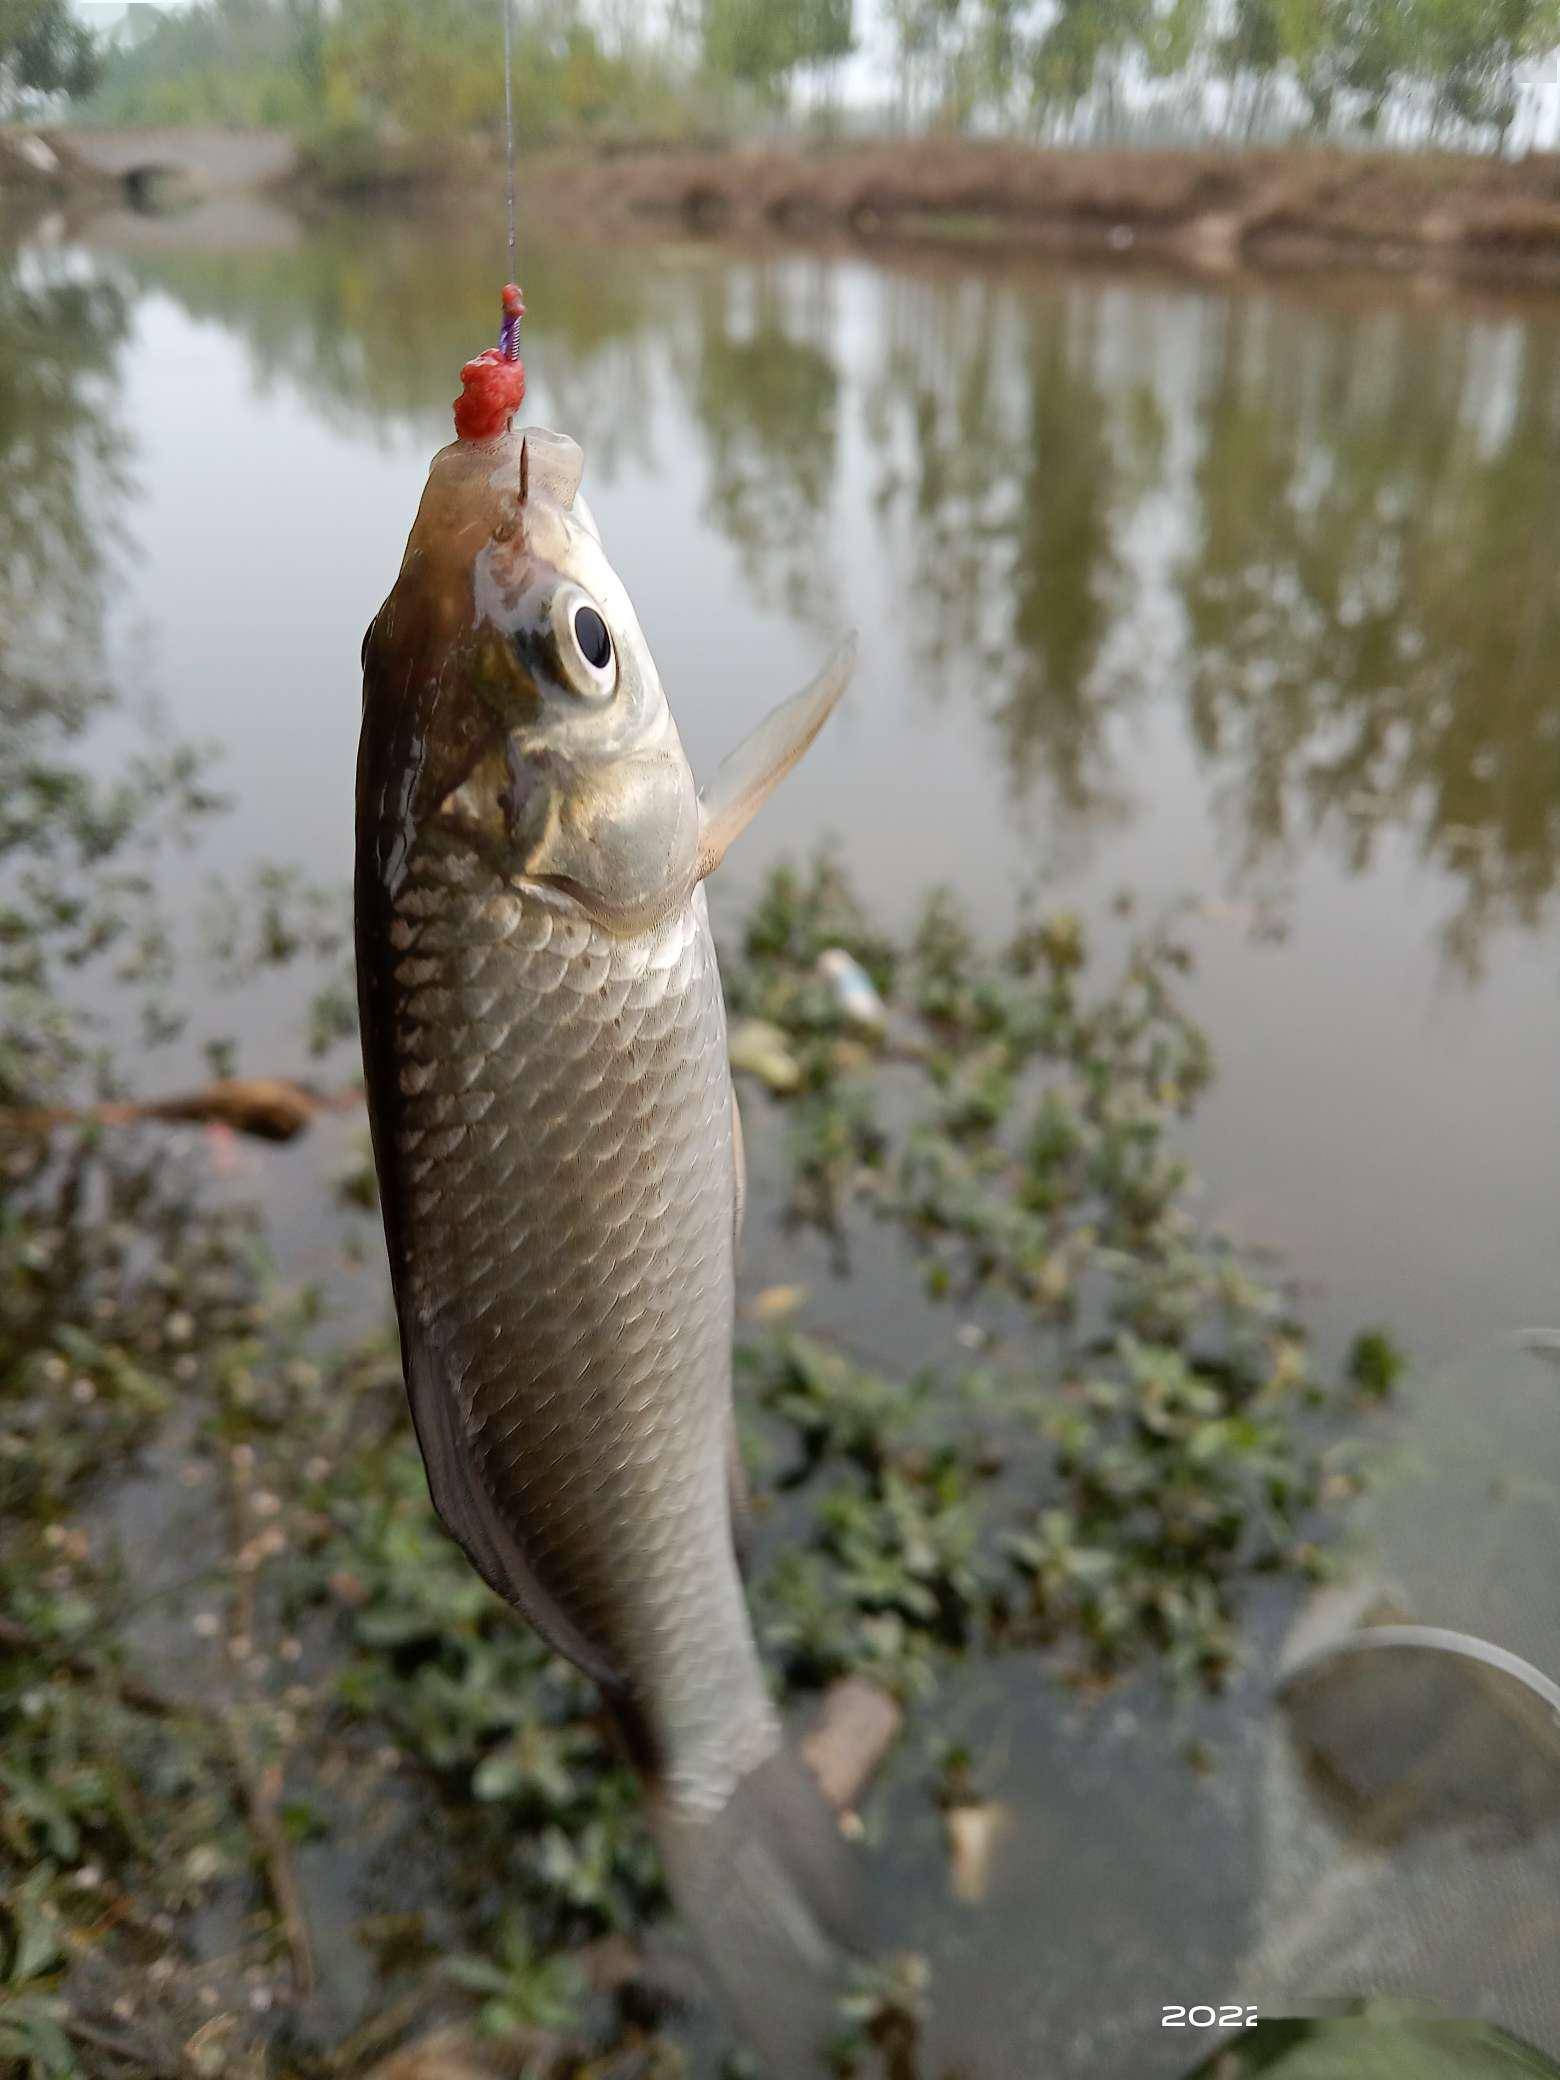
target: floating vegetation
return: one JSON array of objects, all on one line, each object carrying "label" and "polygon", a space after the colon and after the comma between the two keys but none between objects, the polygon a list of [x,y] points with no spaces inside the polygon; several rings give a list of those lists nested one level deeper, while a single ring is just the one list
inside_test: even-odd
[{"label": "floating vegetation", "polygon": [[[731,985],[734,1002],[781,1033],[805,1071],[790,1105],[794,1213],[838,1233],[854,1208],[898,1227],[919,1260],[925,1292],[969,1311],[994,1299],[1022,1310],[1000,1357],[966,1380],[886,1381],[796,1333],[774,1338],[750,1362],[760,1403],[794,1430],[803,1454],[792,1480],[813,1490],[811,1537],[787,1549],[767,1586],[768,1637],[794,1681],[817,1682],[863,1667],[909,1691],[927,1686],[941,1650],[981,1642],[1058,1643],[1073,1671],[1097,1679],[1151,1652],[1179,1675],[1216,1683],[1234,1660],[1239,1592],[1256,1574],[1317,1572],[1319,1516],[1351,1495],[1358,1477],[1323,1417],[1359,1393],[1387,1393],[1401,1361],[1381,1331],[1360,1337],[1340,1386],[1320,1382],[1287,1295],[1226,1239],[1203,1232],[1190,1208],[1196,1185],[1173,1134],[1212,1076],[1211,1050],[1176,994],[1192,962],[1175,913],[1131,937],[1116,977],[1100,987],[1082,923],[1067,913],[1031,918],[999,949],[980,945],[946,892],[930,896],[907,947],[896,948],[870,927],[835,861],[824,855],[807,874],[777,869],[753,911]],[[817,975],[830,947],[859,960],[885,1002],[879,1040],[865,1046]]]},{"label": "floating vegetation", "polygon": [[882,2071],[892,2080],[912,2080],[918,2069],[915,2054],[930,2001],[930,1974],[925,1959],[911,1952],[862,1969],[841,2002],[841,2032],[833,2054],[834,2071],[844,2080]]},{"label": "floating vegetation", "polygon": [[1346,1364],[1346,1374],[1362,1393],[1376,1399],[1384,1399],[1390,1395],[1406,1366],[1406,1357],[1388,1333],[1380,1328],[1361,1332],[1352,1345]]},{"label": "floating vegetation", "polygon": [[78,1076],[92,1074],[101,1087],[107,1067],[102,1022],[67,1001],[85,973],[103,974],[118,998],[137,992],[142,1044],[155,1046],[179,1035],[185,1018],[169,992],[175,963],[169,924],[157,894],[152,867],[166,845],[185,841],[217,803],[204,781],[205,762],[192,748],[154,746],[131,755],[126,773],[112,781],[94,780],[60,752],[57,725],[44,728],[35,712],[14,709],[0,680],[0,866],[5,871],[0,906],[0,1104],[53,1099]]},{"label": "floating vegetation", "polygon": [[[268,1260],[262,1212],[211,1175],[221,1129],[141,1124],[12,1137],[0,1247],[0,2057],[21,2075],[366,2076],[400,2044],[441,2025],[550,2075],[690,2073],[676,1979],[649,1934],[666,1902],[634,1779],[610,1742],[594,1689],[492,1597],[433,1518],[389,1332],[348,1333],[335,1287],[285,1286]],[[733,1018],[756,1021],[795,1077],[752,1076],[785,1122],[792,1210],[848,1248],[863,1222],[898,1234],[910,1284],[959,1309],[970,1363],[891,1379],[807,1331],[799,1286],[741,1357],[760,1520],[752,1593],[770,1664],[787,1696],[855,1676],[919,1700],[967,1653],[1043,1647],[1061,1674],[1091,1689],[1138,1664],[1215,1685],[1234,1660],[1243,1592],[1259,1572],[1318,1568],[1322,1528],[1356,1481],[1330,1415],[1390,1389],[1400,1359],[1383,1331],[1361,1337],[1339,1388],[1323,1389],[1283,1292],[1195,1220],[1174,1129],[1210,1076],[1209,1050],[1176,995],[1188,961],[1173,921],[1140,933],[1105,984],[1077,919],[1031,918],[1006,948],[980,946],[946,897],[934,897],[903,947],[881,934],[828,857],[770,877],[729,968]],[[340,961],[340,911],[294,876],[262,874],[255,902],[219,897],[203,957],[236,993],[276,967]],[[840,2072],[911,2074],[926,1981],[909,1956],[865,1974],[841,2017]],[[318,1210],[345,1266],[379,1263],[372,1184],[350,1130],[323,1149]],[[59,1025],[30,1097],[83,1070],[118,1086],[96,1024],[54,999]],[[979,1813],[970,1758],[944,1759],[943,1803]]]}]

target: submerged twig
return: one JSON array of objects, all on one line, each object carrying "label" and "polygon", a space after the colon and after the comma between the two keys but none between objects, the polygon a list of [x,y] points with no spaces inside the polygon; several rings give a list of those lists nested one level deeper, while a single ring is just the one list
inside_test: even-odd
[{"label": "submerged twig", "polygon": [[62,2018],[62,2025],[67,2034],[78,2042],[114,2058],[127,2065],[145,2067],[144,2049],[128,2037],[104,2030],[68,2012]]},{"label": "submerged twig", "polygon": [[283,1776],[279,1761],[261,1765],[254,1755],[241,1713],[235,1710],[223,1715],[231,1756],[272,1900],[280,1920],[292,1971],[295,1991],[302,2000],[310,1997],[316,1980],[313,1953],[303,1896],[280,1811]]},{"label": "submerged twig", "polygon": [[296,1138],[319,1114],[347,1112],[363,1101],[359,1086],[324,1094],[293,1080],[277,1077],[226,1078],[192,1091],[149,1100],[105,1101],[84,1106],[0,1110],[0,1133],[45,1134],[61,1127],[114,1126],[154,1122],[218,1125],[260,1139],[282,1142]]}]

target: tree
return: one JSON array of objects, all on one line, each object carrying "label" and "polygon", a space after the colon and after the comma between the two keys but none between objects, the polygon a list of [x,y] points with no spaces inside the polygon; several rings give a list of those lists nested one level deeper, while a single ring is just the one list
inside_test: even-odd
[{"label": "tree", "polygon": [[1031,71],[1034,96],[1040,107],[1070,109],[1095,92],[1101,93],[1108,110],[1114,99],[1119,73],[1132,54],[1147,47],[1156,15],[1150,0],[1061,0],[1051,23],[1032,46]]},{"label": "tree", "polygon": [[1341,104],[1351,105],[1355,118],[1367,129],[1375,129],[1392,93],[1415,71],[1419,32],[1413,20],[1414,0],[1296,0],[1282,0],[1277,10],[1282,54],[1291,65],[1310,112],[1312,128],[1325,131]]},{"label": "tree", "polygon": [[796,14],[797,64],[804,66],[832,64],[847,58],[854,46],[854,0],[797,0]]},{"label": "tree", "polygon": [[944,116],[953,126],[964,127],[983,109],[993,109],[1000,115],[1010,114],[1015,87],[1022,73],[1026,46],[1021,23],[1026,0],[976,0],[973,6],[961,8],[953,23],[954,40],[945,63]]},{"label": "tree", "polygon": [[949,37],[955,32],[962,0],[887,0],[887,10],[897,43],[901,101],[904,114],[908,118],[916,101],[918,85],[935,84],[945,74]]},{"label": "tree", "polygon": [[781,100],[792,74],[801,67],[830,64],[848,55],[853,45],[853,0],[759,0],[705,0],[702,18],[703,60],[708,72],[752,86],[770,99]]},{"label": "tree", "polygon": [[99,75],[99,60],[91,33],[73,17],[67,0],[0,0],[0,86],[81,95],[91,91]]},{"label": "tree", "polygon": [[1434,115],[1440,122],[1493,125],[1502,141],[1516,111],[1516,70],[1523,59],[1548,52],[1560,38],[1560,9],[1555,0],[1412,0],[1409,10],[1414,68],[1427,79],[1433,98]]}]

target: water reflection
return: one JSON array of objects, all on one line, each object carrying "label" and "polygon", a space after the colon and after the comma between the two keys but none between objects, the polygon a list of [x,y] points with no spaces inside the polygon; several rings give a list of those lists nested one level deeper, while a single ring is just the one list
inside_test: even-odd
[{"label": "water reflection", "polygon": [[128,322],[123,295],[57,255],[0,248],[0,481],[7,489],[0,501],[0,1102],[50,1095],[85,1055],[84,1038],[54,1000],[51,984],[61,969],[77,971],[117,942],[156,934],[134,877],[119,856],[131,835],[123,792],[94,786],[81,768],[79,739],[116,699],[105,668],[103,600],[122,541],[128,455],[114,400],[114,376]]},{"label": "water reflection", "polygon": [[127,326],[127,303],[119,289],[55,254],[9,249],[0,241],[0,474],[8,490],[0,502],[0,715],[7,745],[46,706],[79,727],[101,691],[103,589],[126,489],[126,445],[114,410],[111,378]]},{"label": "water reflection", "polygon": [[[433,225],[399,215],[368,219],[331,219],[272,247],[236,249],[198,239],[175,245],[160,237],[119,256],[117,265],[138,287],[171,295],[190,316],[220,325],[242,341],[258,396],[286,383],[326,422],[360,434],[412,432],[435,443],[449,437],[449,407],[460,365],[497,330],[494,259],[502,254],[502,232],[494,225],[462,218]],[[525,254],[525,289],[534,313],[526,332],[546,328],[549,380],[561,419],[593,428],[596,455],[605,462],[646,423],[632,406],[650,387],[659,333],[654,274],[641,253],[621,264],[580,266],[567,250],[543,249]]]},{"label": "water reflection", "polygon": [[690,410],[707,441],[708,511],[713,523],[736,546],[745,576],[761,602],[779,604],[801,621],[827,628],[837,622],[841,611],[820,524],[839,474],[838,421],[841,377],[830,347],[837,328],[827,268],[814,270],[798,294],[788,294],[788,271],[771,266],[745,271],[740,281],[712,270],[697,281],[690,303],[695,339],[685,388]]},{"label": "water reflection", "polygon": [[1399,830],[1461,893],[1444,930],[1447,955],[1473,974],[1485,934],[1502,923],[1536,926],[1554,889],[1560,826],[1560,592],[1552,549],[1560,531],[1560,330],[1549,324],[1459,323],[1403,308],[1295,323],[1291,312],[1254,300],[1231,304],[1209,330],[1196,544],[1179,568],[1191,639],[1188,721],[1200,752],[1215,773],[1233,854],[1247,871],[1289,864],[1320,838],[1363,873],[1385,833]]},{"label": "water reflection", "polygon": [[[527,253],[528,325],[552,412],[589,431],[598,481],[630,462],[657,469],[656,441],[694,435],[709,523],[733,548],[754,600],[818,627],[849,616],[837,573],[838,530],[870,529],[914,658],[912,697],[968,707],[984,723],[1011,790],[1054,826],[1095,834],[1126,811],[1120,728],[1152,703],[1173,703],[1208,787],[1236,889],[1283,896],[1307,853],[1323,847],[1350,873],[1367,872],[1396,835],[1454,891],[1442,951],[1468,977],[1490,932],[1539,924],[1553,895],[1560,856],[1560,590],[1552,547],[1560,532],[1560,328],[1542,311],[1521,318],[1199,293],[951,268],[870,274],[838,262],[604,248],[580,241]],[[322,226],[282,250],[236,254],[157,247],[130,262],[133,277],[242,336],[260,388],[287,380],[328,420],[441,435],[454,367],[490,327],[491,226]]]},{"label": "water reflection", "polygon": [[1143,689],[1111,656],[1111,638],[1128,613],[1122,535],[1143,495],[1159,444],[1152,400],[1109,400],[1101,383],[1107,307],[1097,299],[1049,294],[1019,299],[1006,287],[916,283],[890,289],[886,350],[872,375],[868,413],[882,465],[877,494],[937,697],[968,701],[991,725],[1014,794],[1045,786],[1053,809],[1081,822],[1120,812],[1122,805],[1108,734],[1113,714]]}]

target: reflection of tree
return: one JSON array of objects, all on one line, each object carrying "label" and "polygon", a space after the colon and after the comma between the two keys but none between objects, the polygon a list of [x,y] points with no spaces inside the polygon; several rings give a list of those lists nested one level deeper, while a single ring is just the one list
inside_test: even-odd
[{"label": "reflection of tree", "polygon": [[[1038,795],[1062,831],[1120,813],[1116,726],[1158,680],[1155,644],[1189,660],[1189,720],[1242,881],[1285,875],[1320,842],[1363,871],[1384,831],[1399,829],[1466,892],[1447,936],[1454,958],[1472,971],[1481,937],[1503,920],[1537,920],[1559,872],[1560,609],[1551,546],[1560,535],[1560,335],[1538,324],[1491,326],[1454,313],[1317,309],[1265,297],[1193,301],[1081,279],[956,270],[882,273],[873,287],[878,333],[845,337],[826,262],[684,259],[653,248],[555,240],[524,254],[533,403],[584,436],[598,478],[626,453],[653,467],[647,444],[682,404],[703,453],[711,522],[732,541],[757,596],[811,622],[840,612],[827,525],[849,453],[841,438],[844,357],[865,354],[864,415],[883,549],[923,682],[988,722],[1018,797]],[[313,410],[360,428],[412,427],[442,439],[457,366],[490,333],[498,241],[489,228],[387,219],[319,224],[281,251],[148,251],[127,264],[242,339],[262,383],[294,383]],[[0,393],[0,444],[36,443],[17,480],[38,485],[2,522],[31,529],[75,585],[27,579],[27,554],[6,553],[0,600],[10,626],[95,607],[91,560],[101,532],[61,533],[87,501],[48,521],[50,442],[85,472],[97,419],[15,385]],[[103,341],[124,315],[60,275],[52,319],[75,351],[66,379],[91,394]],[[35,389],[52,362],[12,355]]]},{"label": "reflection of tree", "polygon": [[107,956],[117,982],[144,988],[143,1015],[151,1032],[167,1029],[156,995],[166,978],[167,934],[147,869],[156,848],[202,801],[195,758],[185,749],[122,756],[107,779],[91,772],[80,740],[115,700],[104,662],[103,606],[129,490],[112,386],[127,322],[124,301],[112,286],[47,251],[0,251],[0,1103],[51,1096],[91,1061],[93,1023],[67,1002],[68,979]]},{"label": "reflection of tree", "polygon": [[1521,348],[1514,365],[1491,372],[1479,329],[1408,313],[1294,326],[1250,305],[1232,305],[1207,410],[1207,444],[1199,474],[1203,537],[1181,576],[1195,647],[1190,717],[1197,747],[1218,774],[1245,870],[1293,858],[1320,834],[1335,839],[1353,871],[1367,868],[1383,831],[1408,829],[1422,857],[1462,884],[1464,901],[1445,932],[1449,956],[1475,974],[1482,940],[1500,922],[1536,923],[1560,869],[1560,600],[1554,545],[1560,538],[1560,339],[1547,327],[1506,335]]},{"label": "reflection of tree", "polygon": [[[533,401],[544,386],[549,414],[586,444],[591,475],[609,474],[626,453],[648,464],[652,417],[644,405],[664,384],[662,353],[668,354],[707,441],[712,518],[737,546],[756,592],[811,620],[831,621],[829,563],[818,533],[837,470],[835,367],[817,340],[797,339],[783,296],[783,270],[722,271],[679,267],[648,247],[607,248],[571,242],[527,247],[521,268],[528,309],[523,338]],[[493,333],[497,308],[492,228],[420,223],[377,219],[367,239],[361,222],[327,221],[296,242],[252,252],[157,247],[130,262],[142,280],[172,294],[192,316],[220,323],[241,336],[260,389],[291,383],[321,417],[358,429],[425,428],[431,441],[446,437],[458,369]],[[799,301],[818,336],[830,329],[827,304],[812,295]],[[732,322],[736,292],[750,291],[746,327]]]},{"label": "reflection of tree", "polygon": [[1466,895],[1446,934],[1450,956],[1473,973],[1482,936],[1502,919],[1535,923],[1560,874],[1560,590],[1553,547],[1560,534],[1560,334],[1401,311],[1303,314],[1265,297],[1204,306],[1191,360],[1175,305],[1140,300],[1132,332],[1111,325],[1122,301],[1093,283],[1015,293],[968,279],[887,282],[885,342],[868,406],[884,526],[917,645],[940,692],[972,702],[996,727],[1015,794],[1047,788],[1050,809],[1096,822],[1116,805],[1113,723],[1147,684],[1142,543],[1157,530],[1196,538],[1172,574],[1189,641],[1189,729],[1213,781],[1237,876],[1246,885],[1291,869],[1321,839],[1363,872],[1382,832],[1401,829]]},{"label": "reflection of tree", "polygon": [[[608,248],[572,241],[537,245],[522,254],[531,409],[544,386],[548,414],[583,440],[594,479],[613,470],[626,452],[648,463],[653,415],[644,405],[664,390],[669,366],[707,440],[710,515],[737,546],[756,594],[817,623],[837,620],[819,525],[836,477],[836,370],[820,342],[795,337],[780,268],[677,268],[650,248]],[[242,338],[260,389],[291,382],[320,416],[359,428],[424,428],[434,442],[446,434],[458,367],[488,339],[495,323],[495,238],[488,228],[375,219],[368,238],[361,218],[330,218],[294,242],[250,253],[162,247],[133,257],[133,268],[195,316],[223,324]],[[806,297],[815,334],[828,332],[828,305]]]},{"label": "reflection of tree", "polygon": [[1020,495],[1015,516],[1010,677],[997,710],[1014,784],[1022,792],[1045,771],[1063,804],[1076,810],[1102,799],[1108,762],[1103,736],[1112,702],[1095,674],[1113,612],[1113,581],[1117,575],[1117,473],[1094,368],[1097,343],[1091,332],[1080,342],[1068,340],[1055,319],[1032,327],[1029,349],[1028,444],[1021,457]]},{"label": "reflection of tree", "polygon": [[[762,264],[735,277],[705,271],[692,297],[698,320],[697,358],[688,376],[692,408],[708,441],[709,509],[716,524],[737,548],[750,583],[762,601],[778,601],[804,622],[829,625],[838,618],[822,519],[835,487],[838,467],[837,427],[839,380],[835,364],[819,340],[834,330],[826,296],[810,292],[793,320],[784,292],[788,270]],[[734,323],[736,292],[746,290],[744,320]],[[813,338],[795,336],[801,312],[807,312]]]},{"label": "reflection of tree", "polygon": [[[190,315],[221,324],[241,338],[260,392],[290,384],[326,422],[379,432],[423,430],[432,443],[452,436],[449,412],[461,364],[496,336],[503,247],[491,226],[374,217],[328,219],[294,242],[246,250],[159,246],[136,253],[129,263],[141,280],[172,295]],[[658,278],[649,255],[575,245],[527,247],[520,267],[528,308],[524,344],[533,393],[543,383],[560,424],[589,428],[591,465],[610,470],[615,452],[644,438],[646,419],[639,407],[647,388],[654,329],[647,321]]]},{"label": "reflection of tree", "polygon": [[[810,620],[833,621],[829,560],[819,530],[836,479],[838,375],[821,342],[833,325],[828,301],[811,292],[787,307],[785,268],[720,269],[681,265],[653,248],[569,242],[526,246],[520,267],[528,308],[523,341],[531,388],[526,411],[542,410],[586,445],[590,486],[630,454],[649,467],[653,416],[645,404],[664,390],[668,363],[706,440],[712,519],[737,547],[755,592]],[[241,252],[157,245],[127,262],[142,281],[172,295],[191,316],[223,325],[242,339],[259,390],[291,384],[319,416],[357,431],[424,430],[431,443],[450,436],[449,406],[462,362],[486,344],[496,328],[499,244],[491,227],[399,220],[326,220],[295,241]]]},{"label": "reflection of tree", "polygon": [[0,247],[0,651],[0,758],[10,767],[25,726],[44,709],[76,729],[101,694],[102,600],[115,516],[123,495],[123,443],[114,426],[109,385],[127,320],[123,300],[110,284],[85,279],[42,251],[20,255]]},{"label": "reflection of tree", "polygon": [[1014,793],[1024,797],[1043,779],[1059,810],[1080,821],[1116,809],[1107,729],[1128,688],[1106,669],[1105,643],[1122,610],[1119,538],[1124,506],[1136,497],[1130,449],[1138,424],[1114,429],[1099,379],[1098,305],[1087,296],[1037,296],[1021,303],[1000,287],[962,283],[929,292],[919,285],[891,284],[887,350],[870,406],[874,435],[885,464],[879,505],[905,563],[902,583],[920,647],[939,689],[969,696],[996,727]]}]

